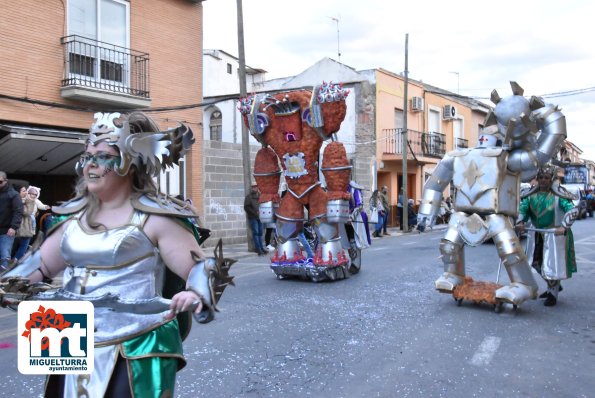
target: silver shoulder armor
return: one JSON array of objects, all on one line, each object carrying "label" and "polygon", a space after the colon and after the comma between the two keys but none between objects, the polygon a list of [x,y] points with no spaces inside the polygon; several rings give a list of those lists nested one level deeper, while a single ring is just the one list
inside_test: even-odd
[{"label": "silver shoulder armor", "polygon": [[520,198],[523,199],[538,191],[539,187],[537,184],[536,184],[526,188],[522,188],[520,194]]},{"label": "silver shoulder armor", "polygon": [[132,205],[135,209],[149,214],[153,214],[177,217],[182,218],[193,218],[198,216],[194,211],[190,205],[183,201],[167,196],[161,195],[157,196],[151,195],[143,195],[133,198],[131,201]]},{"label": "silver shoulder armor", "polygon": [[87,204],[87,199],[83,197],[77,197],[65,202],[58,206],[52,206],[52,212],[56,214],[62,215],[66,215],[73,214],[79,212],[85,208]]},{"label": "silver shoulder armor", "polygon": [[564,187],[560,185],[558,181],[556,181],[552,184],[551,189],[551,191],[555,193],[557,196],[570,200],[575,200],[579,199],[576,195],[569,191]]}]

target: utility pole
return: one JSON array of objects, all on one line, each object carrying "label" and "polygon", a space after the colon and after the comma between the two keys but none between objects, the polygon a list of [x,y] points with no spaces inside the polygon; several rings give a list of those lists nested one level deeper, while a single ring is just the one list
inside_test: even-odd
[{"label": "utility pole", "polygon": [[337,43],[338,61],[340,62],[341,53],[340,50],[340,45],[339,26],[339,19],[336,17],[328,17],[331,19],[336,22],[337,30]]},{"label": "utility pole", "polygon": [[[242,0],[236,0],[237,4],[237,22],[238,38],[239,84],[240,98],[247,97],[246,74],[244,40],[243,19]],[[241,125],[242,129],[242,151],[243,169],[244,191],[244,196],[248,195],[251,188],[251,174],[250,151],[249,136],[248,129],[242,121]],[[252,237],[251,228],[247,227],[250,225],[246,213],[246,229],[248,246],[249,250],[255,250],[254,243]]]},{"label": "utility pole", "polygon": [[404,80],[404,103],[403,108],[404,110],[402,138],[402,178],[403,198],[402,209],[403,215],[403,232],[409,232],[408,217],[408,201],[407,188],[408,190],[407,182],[408,178],[407,161],[408,139],[408,122],[407,124],[408,116],[408,32],[405,38],[405,57]]}]

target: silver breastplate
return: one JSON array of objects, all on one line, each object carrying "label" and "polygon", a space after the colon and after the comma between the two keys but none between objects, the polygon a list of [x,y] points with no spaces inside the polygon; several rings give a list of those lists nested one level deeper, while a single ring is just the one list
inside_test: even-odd
[{"label": "silver breastplate", "polygon": [[[109,292],[127,300],[150,299],[161,295],[164,283],[165,267],[158,250],[144,233],[141,227],[148,216],[140,211],[135,211],[129,223],[117,228],[106,230],[90,231],[82,226],[78,216],[68,223],[61,242],[61,252],[67,264],[63,278],[63,286],[65,290],[82,295],[100,296]],[[120,340],[124,336],[128,336],[163,324],[162,314],[155,314],[151,316],[120,313],[116,314],[96,308],[95,314],[96,336],[96,343],[113,339]]]},{"label": "silver breastplate", "polygon": [[520,180],[518,174],[511,173],[507,167],[507,153],[495,148],[496,149],[472,149],[456,157],[453,164],[454,172],[453,184],[457,190],[454,204],[455,210],[468,213],[489,214],[497,213],[514,216],[518,213]]}]

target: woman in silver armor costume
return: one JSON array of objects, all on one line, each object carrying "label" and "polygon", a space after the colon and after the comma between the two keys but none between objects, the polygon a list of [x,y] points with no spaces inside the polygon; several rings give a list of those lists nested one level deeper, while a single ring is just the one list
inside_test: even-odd
[{"label": "woman in silver armor costume", "polygon": [[[77,171],[81,176],[77,186],[77,197],[52,210],[66,218],[52,229],[38,250],[28,256],[3,277],[25,277],[33,283],[54,277],[63,271],[63,289],[90,301],[107,293],[118,296],[131,307],[129,311],[115,311],[95,306],[95,351],[94,372],[88,375],[51,375],[46,384],[46,396],[127,397],[150,397],[173,396],[176,372],[185,365],[182,349],[182,335],[177,316],[191,309],[199,323],[211,320],[216,301],[209,285],[209,264],[197,242],[187,219],[196,215],[182,203],[160,194],[152,179],[164,167],[176,163],[193,142],[192,132],[183,126],[162,133],[146,115],[138,113],[127,115],[97,113],[85,149],[77,165]],[[187,281],[171,298],[171,304],[152,314],[136,310],[148,300],[162,299],[172,280]]]}]

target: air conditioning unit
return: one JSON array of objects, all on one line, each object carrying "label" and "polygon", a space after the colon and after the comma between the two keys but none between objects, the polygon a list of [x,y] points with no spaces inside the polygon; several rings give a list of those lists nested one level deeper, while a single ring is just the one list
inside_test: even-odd
[{"label": "air conditioning unit", "polygon": [[425,110],[424,109],[424,99],[421,97],[414,96],[411,100],[411,110],[416,112]]},{"label": "air conditioning unit", "polygon": [[456,109],[454,106],[450,105],[445,105],[443,109],[443,120],[451,120],[455,118],[456,114]]}]

